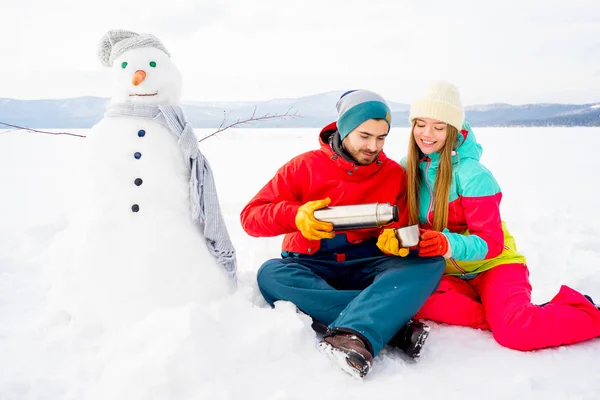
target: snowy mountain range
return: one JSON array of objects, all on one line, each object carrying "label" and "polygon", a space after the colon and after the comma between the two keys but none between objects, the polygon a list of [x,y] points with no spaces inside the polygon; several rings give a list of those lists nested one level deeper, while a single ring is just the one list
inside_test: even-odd
[{"label": "snowy mountain range", "polygon": [[[226,117],[226,124],[246,119],[254,115],[259,116],[289,113],[297,115],[293,118],[277,118],[245,125],[247,127],[280,127],[285,128],[320,127],[336,119],[335,104],[342,92],[335,91],[297,98],[250,102],[183,102],[189,120],[195,128],[215,128],[220,126]],[[23,100],[0,98],[0,122],[35,128],[89,128],[101,119],[109,99],[94,97],[80,97],[68,99],[33,100]],[[500,104],[475,105],[466,107],[467,119],[473,126],[600,126],[600,104],[538,104],[514,105],[498,103]],[[407,126],[409,105],[400,103],[390,102],[393,116],[394,126]]]}]

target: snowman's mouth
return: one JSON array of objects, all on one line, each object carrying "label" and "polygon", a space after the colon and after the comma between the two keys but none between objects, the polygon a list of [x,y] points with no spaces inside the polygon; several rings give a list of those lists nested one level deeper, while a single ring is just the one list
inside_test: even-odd
[{"label": "snowman's mouth", "polygon": [[135,96],[145,97],[148,96],[156,96],[158,93],[158,91],[157,91],[153,93],[142,93],[138,94],[138,93],[133,94],[129,94],[130,97]]}]

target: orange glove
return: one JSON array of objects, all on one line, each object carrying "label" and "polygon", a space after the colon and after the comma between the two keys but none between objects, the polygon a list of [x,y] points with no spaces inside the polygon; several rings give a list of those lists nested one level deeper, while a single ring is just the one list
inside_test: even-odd
[{"label": "orange glove", "polygon": [[399,247],[399,242],[396,237],[394,229],[384,229],[378,238],[377,247],[384,253],[402,257],[406,257],[409,253],[409,249],[405,248]]},{"label": "orange glove", "polygon": [[435,231],[429,230],[420,229],[421,233],[421,239],[419,243],[419,256],[425,257],[442,256],[446,255],[449,250],[449,243],[447,237],[443,233]]},{"label": "orange glove", "polygon": [[310,201],[299,207],[295,219],[295,224],[305,238],[312,240],[318,240],[326,238],[332,239],[335,235],[333,231],[333,224],[329,222],[320,221],[314,218],[314,211],[327,207],[331,201],[329,197],[322,200]]}]

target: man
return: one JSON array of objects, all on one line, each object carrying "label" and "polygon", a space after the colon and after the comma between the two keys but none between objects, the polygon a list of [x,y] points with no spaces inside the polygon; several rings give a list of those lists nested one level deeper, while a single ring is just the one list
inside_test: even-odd
[{"label": "man", "polygon": [[373,203],[397,204],[401,217],[398,226],[406,226],[408,219],[406,205],[406,177],[403,168],[384,154],[382,149],[390,129],[391,113],[384,99],[375,93],[364,90],[354,90],[343,94],[337,104],[338,120],[325,127],[320,134],[321,149],[301,154],[284,165],[241,212],[241,223],[247,233],[256,237],[284,235],[282,258],[269,260],[258,271],[258,285],[265,299],[272,305],[278,300],[287,300],[312,317],[316,324],[328,326],[319,348],[341,364],[342,368],[355,376],[363,377],[370,371],[373,359],[418,310],[439,283],[445,264],[442,258],[419,259],[415,254],[403,258],[383,254],[376,245],[381,229],[377,228],[334,232],[331,223],[316,220],[313,212],[324,207]]}]

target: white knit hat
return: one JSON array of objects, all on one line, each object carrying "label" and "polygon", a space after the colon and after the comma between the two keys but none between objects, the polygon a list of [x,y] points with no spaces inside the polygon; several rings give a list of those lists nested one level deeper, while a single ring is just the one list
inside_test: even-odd
[{"label": "white knit hat", "polygon": [[127,51],[137,48],[148,47],[153,47],[162,51],[170,58],[170,54],[160,40],[151,34],[139,34],[131,31],[123,30],[110,30],[102,38],[98,47],[98,55],[103,66],[111,67],[115,59]]},{"label": "white knit hat", "polygon": [[455,86],[448,82],[441,81],[432,83],[424,97],[418,99],[412,102],[410,110],[409,120],[411,123],[418,118],[430,118],[442,121],[454,127],[458,130],[461,130],[465,118],[465,114],[461,103],[459,91]]}]

